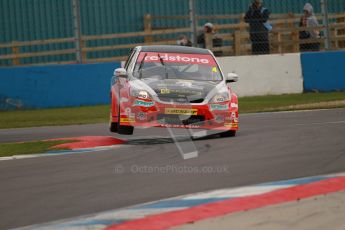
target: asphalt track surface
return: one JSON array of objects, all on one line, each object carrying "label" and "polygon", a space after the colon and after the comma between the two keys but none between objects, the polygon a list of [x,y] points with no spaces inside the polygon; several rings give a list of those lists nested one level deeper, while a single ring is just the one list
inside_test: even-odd
[{"label": "asphalt track surface", "polygon": [[[148,129],[136,131],[127,145],[117,148],[105,151],[4,161],[0,161],[1,194],[0,211],[0,229],[10,228],[40,223],[113,209],[180,195],[216,189],[227,188],[295,178],[341,172],[345,172],[345,109],[279,113],[248,114],[240,116],[240,131],[235,138],[220,138],[212,137],[194,141],[199,157],[184,161],[176,146],[170,138],[166,129]],[[91,125],[0,130],[0,142],[37,140],[61,137],[100,135],[111,135],[107,130],[107,124]],[[189,169],[193,167],[200,170],[206,166],[208,170],[201,173]],[[161,169],[150,173],[147,169],[157,166]],[[213,168],[218,172],[210,172]],[[145,171],[140,173],[138,169]]]}]

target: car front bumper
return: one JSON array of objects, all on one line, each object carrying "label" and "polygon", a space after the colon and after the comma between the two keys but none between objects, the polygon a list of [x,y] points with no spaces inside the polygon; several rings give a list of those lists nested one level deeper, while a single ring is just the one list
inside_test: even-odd
[{"label": "car front bumper", "polygon": [[[238,106],[237,102],[228,102],[213,104],[171,104],[140,100],[136,100],[128,102],[121,103],[121,108],[120,125],[139,127],[155,127],[178,128],[198,129],[219,130],[238,130]],[[119,118],[113,117],[113,122],[117,122]]]}]

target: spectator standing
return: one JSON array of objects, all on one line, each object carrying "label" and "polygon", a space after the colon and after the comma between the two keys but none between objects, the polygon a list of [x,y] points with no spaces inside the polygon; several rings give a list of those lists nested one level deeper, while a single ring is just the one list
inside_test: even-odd
[{"label": "spectator standing", "polygon": [[181,35],[177,41],[177,44],[181,46],[187,46],[191,47],[192,45],[192,43],[186,35]]},{"label": "spectator standing", "polygon": [[[313,7],[310,3],[306,3],[303,9],[304,14],[301,18],[300,23],[300,27],[304,27],[308,28],[317,27],[319,26],[319,24],[316,17],[315,16],[313,11]],[[309,29],[306,31],[301,31],[299,35],[300,39],[316,39],[320,38],[320,33],[318,29],[310,30]],[[300,50],[301,52],[308,51],[319,51],[320,49],[320,43],[318,42],[312,42],[314,43],[310,43],[302,44],[300,46]]]},{"label": "spectator standing", "polygon": [[202,33],[197,37],[197,42],[199,47],[204,48],[206,48],[205,35],[205,34],[209,34],[212,35],[212,39],[213,47],[221,47],[223,42],[223,40],[217,36],[214,29],[214,25],[211,23],[209,22],[204,25],[204,29]]},{"label": "spectator standing", "polygon": [[245,23],[249,23],[250,31],[250,39],[252,43],[252,54],[256,55],[259,54],[270,54],[269,35],[269,31],[272,30],[272,26],[268,22],[269,17],[270,13],[268,9],[264,8],[262,4],[262,0],[254,0],[246,13],[245,18]]}]

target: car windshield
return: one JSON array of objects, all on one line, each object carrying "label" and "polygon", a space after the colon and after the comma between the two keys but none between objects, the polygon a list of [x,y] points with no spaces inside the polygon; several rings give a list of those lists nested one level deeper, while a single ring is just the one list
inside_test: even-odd
[{"label": "car windshield", "polygon": [[222,76],[218,66],[212,55],[208,54],[192,54],[170,53],[142,52],[139,55],[135,66],[133,75],[137,78],[170,79],[198,80],[203,81],[222,81]]}]

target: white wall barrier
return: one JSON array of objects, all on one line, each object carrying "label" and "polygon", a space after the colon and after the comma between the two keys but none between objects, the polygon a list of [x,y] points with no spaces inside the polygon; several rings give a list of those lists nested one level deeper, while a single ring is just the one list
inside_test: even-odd
[{"label": "white wall barrier", "polygon": [[239,76],[239,82],[231,84],[233,89],[240,97],[247,96],[273,95],[298,93],[303,93],[303,82],[301,61],[299,52],[295,54],[248,56],[226,57],[219,57],[217,59],[225,75],[229,72],[236,72]]}]

